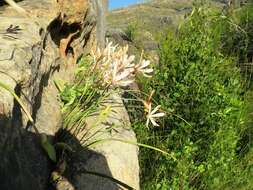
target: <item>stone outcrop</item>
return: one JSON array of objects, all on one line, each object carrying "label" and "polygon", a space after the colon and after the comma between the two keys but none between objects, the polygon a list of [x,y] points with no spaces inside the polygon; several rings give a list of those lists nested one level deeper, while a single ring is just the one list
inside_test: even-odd
[{"label": "stone outcrop", "polygon": [[[94,146],[90,146],[77,152],[71,153],[64,176],[74,183],[77,189],[94,190],[115,190],[122,189],[127,190],[132,189],[139,190],[139,179],[138,148],[135,144],[136,143],[136,138],[134,132],[132,131],[128,115],[119,94],[113,93],[104,102],[102,107],[110,107],[108,115],[105,119],[101,118],[97,115],[88,117],[86,121],[87,125],[83,130],[79,130],[78,135],[74,135],[77,128],[70,129],[72,130],[60,132],[60,136],[65,137],[63,141],[76,149],[81,145],[85,147],[96,142]],[[75,174],[68,178],[69,173]],[[115,180],[119,180],[115,184]]]},{"label": "stone outcrop", "polygon": [[[29,0],[19,3],[22,7],[29,11],[33,16],[26,17],[18,14],[11,7],[0,7],[0,81],[18,95],[32,116],[40,133],[45,133],[54,144],[54,136],[62,128],[62,117],[57,88],[54,83],[54,79],[61,79],[69,82],[72,81],[75,67],[74,62],[83,54],[89,53],[92,48],[104,45],[105,25],[105,7],[106,1],[98,0],[80,0],[81,3],[87,3],[87,7],[83,6],[78,18],[73,15],[73,9],[64,9],[52,0]],[[47,155],[41,148],[39,138],[40,134],[36,134],[26,115],[10,93],[4,89],[0,88],[0,190],[48,190],[50,186],[50,176],[56,165],[49,160]],[[88,151],[79,141],[77,137],[69,131],[69,135],[74,139],[76,144],[80,146],[80,151],[75,153],[68,164],[73,169],[79,166],[94,173],[102,173],[124,182],[130,186],[138,189],[138,169],[137,150],[135,146],[117,142],[109,142]],[[76,170],[72,170],[64,176],[76,190],[93,189],[100,183],[100,187],[94,189],[102,189],[106,190],[110,187],[115,186],[111,189],[121,189],[117,183],[109,182],[103,178],[93,175],[81,174]],[[124,139],[136,140],[133,131],[123,128],[122,122],[118,122],[121,127],[117,137]],[[127,115],[121,103],[120,110],[116,111],[118,120]],[[59,190],[64,190],[65,186],[61,184]],[[59,16],[61,11],[65,11],[63,17]],[[74,6],[72,0],[67,0]]]}]

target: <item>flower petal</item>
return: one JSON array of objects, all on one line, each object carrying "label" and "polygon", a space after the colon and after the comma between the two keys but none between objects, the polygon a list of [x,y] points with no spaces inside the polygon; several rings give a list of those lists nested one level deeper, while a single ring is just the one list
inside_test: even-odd
[{"label": "flower petal", "polygon": [[120,81],[117,83],[116,84],[123,87],[127,86],[133,83],[135,81],[133,80],[127,80],[125,81]]},{"label": "flower petal", "polygon": [[147,128],[149,125],[150,120],[151,119],[147,118],[146,125]]},{"label": "flower petal", "polygon": [[143,76],[147,78],[151,78],[152,76],[153,75],[148,75],[144,73],[143,72]]},{"label": "flower petal", "polygon": [[157,122],[156,124],[156,121],[152,118],[150,118],[150,120],[153,125],[158,127],[159,126]]},{"label": "flower petal", "polygon": [[150,65],[150,61],[148,60],[143,60],[140,68],[145,68]]},{"label": "flower petal", "polygon": [[131,74],[131,70],[125,70],[125,71],[115,76],[116,77],[112,80],[119,81],[126,78]]},{"label": "flower petal", "polygon": [[143,69],[139,71],[142,71],[140,72],[147,73],[152,73],[153,71],[153,69]]},{"label": "flower petal", "polygon": [[161,106],[162,105],[159,105],[155,107],[153,111],[151,111],[151,115],[152,115],[158,111]]},{"label": "flower petal", "polygon": [[157,114],[153,114],[152,117],[155,118],[160,117],[164,117],[165,115],[165,113],[155,113]]}]

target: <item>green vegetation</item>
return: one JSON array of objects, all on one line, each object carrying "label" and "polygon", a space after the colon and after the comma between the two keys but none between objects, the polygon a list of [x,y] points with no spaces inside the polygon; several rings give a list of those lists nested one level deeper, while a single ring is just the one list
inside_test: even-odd
[{"label": "green vegetation", "polygon": [[91,58],[87,57],[82,59],[79,63],[78,69],[76,72],[76,78],[75,83],[71,84],[65,84],[61,91],[61,98],[63,105],[62,113],[65,115],[64,120],[64,128],[72,129],[73,127],[77,129],[78,128],[83,129],[86,125],[86,118],[92,114],[96,113],[101,103],[109,94],[102,89],[101,80],[101,73],[93,69],[94,67]]},{"label": "green vegetation", "polygon": [[[79,134],[78,135],[82,134],[82,129],[85,129],[87,117],[96,115],[96,122],[89,126],[91,128],[98,126],[103,122],[105,122],[109,114],[114,111],[112,109],[114,103],[111,95],[125,90],[130,85],[134,82],[137,75],[142,75],[145,77],[150,77],[150,74],[154,71],[150,67],[150,61],[146,60],[141,57],[139,61],[135,63],[135,56],[127,54],[128,50],[128,46],[120,47],[109,42],[103,50],[98,49],[96,52],[92,52],[93,55],[82,58],[78,64],[78,68],[75,77],[75,82],[70,84],[62,84],[59,80],[56,84],[60,92],[60,96],[62,103],[62,111],[64,115],[64,119],[63,124],[65,129],[67,129],[70,133],[74,133],[74,131],[79,131],[73,135]],[[89,142],[90,144],[94,144],[105,141],[112,140],[110,139],[94,139],[98,142]],[[83,135],[79,140],[82,145],[86,146],[88,145],[83,143],[88,140]],[[166,153],[154,147],[149,147],[148,148],[155,149],[166,154]],[[116,106],[120,106],[118,102]],[[125,142],[131,144],[133,142]],[[140,146],[145,146],[140,144]]]},{"label": "green vegetation", "polygon": [[134,41],[134,40],[136,36],[137,28],[137,24],[135,23],[130,23],[127,27],[125,32],[129,39],[129,40]]},{"label": "green vegetation", "polygon": [[[231,18],[227,23],[226,25],[223,25],[223,33],[222,37],[223,45],[223,52],[227,54],[228,55],[236,55],[238,58],[240,63],[245,62],[243,63],[247,63],[252,62],[253,52],[253,42],[252,44],[253,38],[253,8],[252,4],[248,4],[236,10],[232,10],[228,11],[227,15]],[[230,26],[233,22],[234,26]]]},{"label": "green vegetation", "polygon": [[143,91],[155,90],[154,100],[166,111],[167,117],[160,123],[160,127],[148,129],[141,122],[140,114],[132,113],[135,128],[139,141],[168,151],[175,156],[176,160],[164,157],[149,150],[141,149],[142,189],[147,190],[159,189],[164,190],[171,189],[175,190],[200,189],[206,190],[221,189],[236,189],[249,190],[253,188],[252,160],[253,154],[251,145],[252,131],[251,107],[252,99],[250,86],[246,86],[247,76],[242,75],[237,65],[243,61],[252,61],[252,22],[253,18],[252,11],[252,5],[224,13],[218,10],[202,6],[196,6],[179,28],[176,34],[168,33],[165,38],[161,40],[160,59],[159,65],[156,66],[154,76],[150,81],[141,81]]}]

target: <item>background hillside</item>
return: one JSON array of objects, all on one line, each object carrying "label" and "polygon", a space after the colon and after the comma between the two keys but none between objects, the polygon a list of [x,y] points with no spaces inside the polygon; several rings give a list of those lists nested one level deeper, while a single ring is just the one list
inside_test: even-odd
[{"label": "background hillside", "polygon": [[[139,27],[137,28],[142,28],[142,30],[147,30],[153,33],[157,33],[160,30],[170,27],[174,28],[183,17],[187,13],[191,12],[193,0],[152,0],[142,4],[133,5],[126,8],[118,9],[111,11],[108,15],[107,20],[108,24],[108,28],[117,28],[126,30],[128,25],[132,23],[136,23]],[[224,6],[226,1],[222,0],[211,1],[212,5],[220,6]]]},{"label": "background hillside", "polygon": [[[193,0],[153,0],[151,1],[147,1],[146,3],[133,5],[126,8],[122,8],[110,11],[107,16],[107,37],[113,40],[121,45],[127,44],[131,47],[129,52],[135,53],[144,50],[150,54],[149,58],[156,58],[154,50],[157,50],[158,45],[157,42],[159,40],[160,36],[169,31],[174,31],[186,15],[192,12]],[[226,6],[226,0],[215,0],[209,2],[215,7],[221,8]]]}]

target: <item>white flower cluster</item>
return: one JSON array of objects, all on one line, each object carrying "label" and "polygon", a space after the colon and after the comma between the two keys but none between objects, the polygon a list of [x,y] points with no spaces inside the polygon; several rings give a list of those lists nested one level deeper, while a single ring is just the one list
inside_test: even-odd
[{"label": "white flower cluster", "polygon": [[136,74],[143,74],[143,76],[147,77],[151,77],[153,70],[153,69],[148,67],[150,67],[150,61],[141,58],[138,64],[135,63],[135,56],[133,55],[128,56],[128,46],[122,47],[120,47],[116,45],[114,46],[112,42],[109,42],[106,47],[102,50],[98,49],[96,52],[92,52],[92,54],[93,60],[95,64],[95,67],[100,69],[103,73],[104,81],[105,84],[110,85],[117,87],[124,87],[129,86],[132,82],[133,84]]},{"label": "white flower cluster", "polygon": [[[128,55],[128,46],[122,47],[117,46],[119,45],[114,45],[110,41],[103,50],[97,49],[96,52],[90,52],[93,59],[94,65],[94,70],[97,69],[102,72],[103,79],[103,83],[105,86],[124,87],[128,86],[133,83],[137,74],[141,74],[145,77],[150,77],[154,70],[150,66],[150,61],[142,58],[143,56],[140,57],[139,63],[135,63],[135,55]],[[146,126],[148,127],[151,122],[153,126],[159,126],[157,119],[166,115],[162,112],[158,112],[161,106],[160,105],[156,107],[152,110],[152,105],[151,101],[154,91],[152,91],[148,99],[143,102],[146,114],[147,119]]]}]

